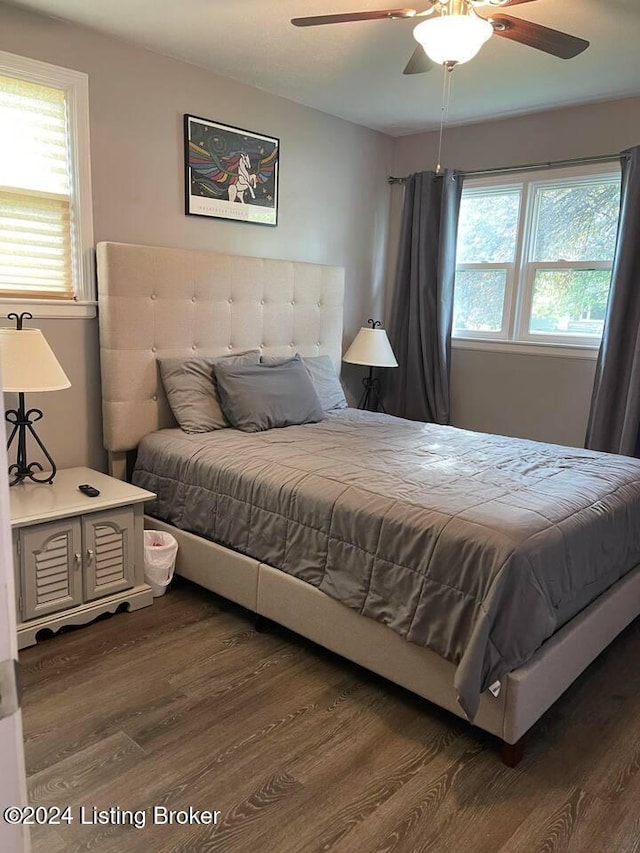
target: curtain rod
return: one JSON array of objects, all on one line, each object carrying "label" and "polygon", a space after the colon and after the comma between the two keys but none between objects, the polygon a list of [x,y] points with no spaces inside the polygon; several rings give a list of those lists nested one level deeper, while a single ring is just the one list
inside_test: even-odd
[{"label": "curtain rod", "polygon": [[[585,165],[619,161],[621,157],[627,157],[630,155],[624,151],[622,155],[616,154],[582,158],[577,158],[560,161],[553,161],[529,164],[519,166],[505,167],[484,170],[464,171],[460,171],[459,174],[464,177],[470,177],[491,176],[503,174],[524,172],[552,168],[559,168],[577,165]],[[408,176],[402,177],[395,177],[391,176],[387,179],[389,184],[402,184],[406,182]]]}]

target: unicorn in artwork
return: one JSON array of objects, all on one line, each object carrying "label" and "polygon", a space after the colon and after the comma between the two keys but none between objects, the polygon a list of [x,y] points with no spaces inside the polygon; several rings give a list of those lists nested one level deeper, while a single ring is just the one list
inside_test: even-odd
[{"label": "unicorn in artwork", "polygon": [[257,175],[250,172],[251,166],[249,155],[245,152],[241,152],[239,156],[237,168],[238,170],[237,177],[235,176],[230,179],[228,187],[228,197],[230,202],[238,201],[245,204],[244,194],[248,190],[252,199],[256,199],[254,190],[257,183]]},{"label": "unicorn in artwork", "polygon": [[[223,199],[244,204],[258,203],[264,206],[272,205],[276,184],[275,176],[278,158],[278,147],[274,145],[264,157],[257,151],[252,154],[254,163],[253,170],[249,154],[246,149],[236,149],[229,154],[221,154],[191,140],[189,144],[189,165],[191,173],[191,192],[201,197]],[[257,195],[261,199],[255,202]],[[244,197],[248,191],[249,197]]]}]

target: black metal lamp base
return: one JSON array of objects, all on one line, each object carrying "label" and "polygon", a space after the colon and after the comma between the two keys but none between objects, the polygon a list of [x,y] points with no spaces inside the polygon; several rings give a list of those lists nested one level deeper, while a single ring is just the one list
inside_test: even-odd
[{"label": "black metal lamp base", "polygon": [[[9,467],[8,472],[10,480],[9,485],[12,486],[29,479],[36,483],[52,483],[57,470],[53,460],[43,443],[33,428],[33,424],[42,419],[43,415],[42,411],[34,408],[25,412],[24,393],[19,393],[19,405],[17,409],[7,410],[5,416],[7,421],[13,425],[7,444],[7,452],[17,436],[17,461]],[[50,470],[42,478],[37,475],[45,470],[39,462],[27,463],[27,432],[31,435],[45,456],[50,466]]]},{"label": "black metal lamp base", "polygon": [[358,409],[364,409],[368,410],[372,401],[375,407],[374,411],[380,410],[386,414],[384,406],[378,390],[379,380],[373,377],[373,368],[370,367],[368,376],[362,379],[364,390],[358,405]]}]

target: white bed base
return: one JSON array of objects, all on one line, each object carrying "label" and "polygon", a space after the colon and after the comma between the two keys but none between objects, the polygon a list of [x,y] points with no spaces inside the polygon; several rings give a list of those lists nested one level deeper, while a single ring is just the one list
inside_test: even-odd
[{"label": "white bed base", "polygon": [[[212,542],[147,516],[144,526],[170,532],[179,542],[176,573],[335,652],[463,718],[453,686],[455,666],[429,650],[406,642],[392,630],[327,596],[312,586],[285,573]],[[499,697],[484,693],[474,725],[495,735],[508,744],[515,744],[586,668],[636,616],[640,599],[640,565],[595,601],[547,641],[528,663],[503,677]]]},{"label": "white bed base", "polygon": [[[174,424],[158,375],[156,359],[163,355],[217,355],[257,347],[267,355],[284,355],[298,351],[305,355],[329,354],[338,367],[342,349],[343,269],[290,261],[240,257],[197,251],[105,243],[98,245],[99,300],[104,436],[112,475],[126,478],[126,455],[148,433]],[[432,652],[408,643],[382,624],[361,615],[293,577],[196,536],[152,519],[149,526],[170,531],[179,542],[178,573],[258,614],[279,623],[462,717],[453,686],[454,666]],[[513,746],[594,659],[640,612],[640,565],[550,638],[527,664],[503,677],[499,696],[484,694],[474,724]],[[502,754],[507,763],[516,763],[521,751],[517,748]]]}]

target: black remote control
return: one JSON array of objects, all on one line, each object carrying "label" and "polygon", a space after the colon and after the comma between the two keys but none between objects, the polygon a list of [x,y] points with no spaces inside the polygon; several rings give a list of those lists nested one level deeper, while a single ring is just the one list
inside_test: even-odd
[{"label": "black remote control", "polygon": [[83,484],[78,486],[79,490],[89,497],[96,497],[100,495],[100,491],[94,487],[88,484]]}]

